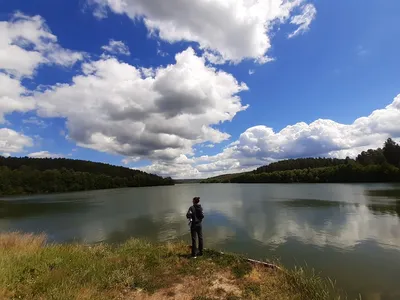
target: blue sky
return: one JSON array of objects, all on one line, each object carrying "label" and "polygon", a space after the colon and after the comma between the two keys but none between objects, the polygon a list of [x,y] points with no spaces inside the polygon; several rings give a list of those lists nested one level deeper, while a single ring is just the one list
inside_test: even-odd
[{"label": "blue sky", "polygon": [[0,1],[0,32],[4,39],[0,39],[0,112],[0,154],[13,156],[52,157],[60,156],[104,162],[138,168],[165,176],[182,177],[202,177],[246,170],[284,158],[311,156],[343,157],[352,156],[365,149],[380,146],[387,137],[400,138],[400,87],[398,70],[400,66],[399,45],[400,27],[396,26],[400,9],[400,1],[388,0],[383,4],[375,0],[357,1],[283,1],[279,0],[249,1],[196,0],[189,3],[181,0],[162,1],[126,0],[54,0]]}]

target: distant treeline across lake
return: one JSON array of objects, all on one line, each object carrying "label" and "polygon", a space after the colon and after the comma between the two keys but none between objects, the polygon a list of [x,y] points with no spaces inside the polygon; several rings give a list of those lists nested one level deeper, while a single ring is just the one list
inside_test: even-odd
[{"label": "distant treeline across lake", "polygon": [[227,174],[209,178],[201,181],[203,183],[318,183],[375,182],[400,182],[400,146],[389,138],[384,144],[383,148],[374,149],[370,149],[361,153],[354,159],[348,157],[344,159],[328,158],[304,158],[283,160],[258,168],[254,171],[237,174]]},{"label": "distant treeline across lake", "polygon": [[21,158],[11,157],[7,158],[0,156],[0,195],[32,194],[43,193],[53,193],[114,188],[168,185],[175,184],[171,178],[164,178],[138,170],[117,166],[89,161],[60,158],[31,158],[25,157]]}]

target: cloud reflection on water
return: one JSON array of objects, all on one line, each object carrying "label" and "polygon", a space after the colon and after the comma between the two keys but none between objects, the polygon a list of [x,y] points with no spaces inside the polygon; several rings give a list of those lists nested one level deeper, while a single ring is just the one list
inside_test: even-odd
[{"label": "cloud reflection on water", "polygon": [[[395,215],[381,209],[381,215],[377,216],[370,203],[374,200],[358,186],[346,185],[346,193],[340,198],[330,200],[340,194],[340,191],[335,191],[333,195],[328,192],[324,194],[324,189],[318,193],[314,193],[314,196],[320,196],[322,200],[289,198],[286,200],[279,198],[272,201],[264,201],[247,196],[240,204],[228,200],[208,204],[208,209],[222,211],[236,226],[245,230],[254,239],[270,246],[277,246],[286,242],[288,238],[295,238],[304,243],[312,244],[320,247],[331,246],[348,250],[367,240],[375,241],[382,248],[400,248],[400,218]],[[353,189],[349,194],[349,188]],[[332,190],[333,186],[328,186]]]}]

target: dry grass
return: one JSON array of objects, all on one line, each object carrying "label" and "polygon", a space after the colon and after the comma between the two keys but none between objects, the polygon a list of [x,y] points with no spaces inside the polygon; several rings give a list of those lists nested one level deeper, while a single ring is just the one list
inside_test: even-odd
[{"label": "dry grass", "polygon": [[0,249],[10,251],[14,251],[21,252],[19,251],[30,252],[35,251],[44,246],[47,237],[43,234],[38,235],[30,234],[20,234],[16,232],[12,232],[10,233],[6,233],[0,234]]},{"label": "dry grass", "polygon": [[96,299],[131,299],[156,300],[171,299],[183,300],[250,299],[273,299],[277,300],[290,299],[335,299],[334,290],[329,282],[301,269],[277,271],[248,263],[239,256],[228,254],[223,255],[214,251],[206,251],[204,257],[193,259],[188,258],[189,249],[183,243],[153,244],[134,239],[115,247],[104,244],[92,246],[75,244],[63,245],[46,245],[44,235],[37,235],[13,233],[0,234],[0,299],[79,299],[83,300]]}]

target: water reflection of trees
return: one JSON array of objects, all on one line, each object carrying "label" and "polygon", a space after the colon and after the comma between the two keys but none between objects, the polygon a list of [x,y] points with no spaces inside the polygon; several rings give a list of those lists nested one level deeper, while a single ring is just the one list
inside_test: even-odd
[{"label": "water reflection of trees", "polygon": [[281,201],[282,205],[288,206],[291,207],[302,207],[319,208],[334,207],[338,207],[342,205],[357,205],[357,203],[351,203],[336,201],[327,200],[313,199],[287,199],[289,200]]},{"label": "water reflection of trees", "polygon": [[396,216],[400,217],[400,202],[399,200],[397,201],[392,202],[394,203],[386,204],[371,204],[368,206],[371,210],[374,213],[379,214],[383,214],[398,215]]},{"label": "water reflection of trees", "polygon": [[42,215],[51,214],[58,214],[71,213],[75,211],[79,211],[81,212],[89,209],[90,203],[86,201],[80,201],[76,199],[70,199],[70,201],[53,201],[45,200],[41,201],[19,200],[14,200],[10,201],[6,200],[0,200],[0,218],[9,219],[13,219],[24,218]]},{"label": "water reflection of trees", "polygon": [[367,194],[371,203],[368,206],[371,211],[375,214],[381,214],[396,215],[400,218],[400,189],[383,189],[379,190],[371,190],[367,192]]},{"label": "water reflection of trees", "polygon": [[190,232],[186,221],[176,217],[174,220],[165,221],[166,214],[160,216],[157,219],[147,215],[125,220],[124,225],[120,228],[109,233],[106,238],[108,242],[116,243],[123,242],[131,238],[142,238],[151,241],[161,242],[178,239],[182,238]]},{"label": "water reflection of trees", "polygon": [[371,190],[367,191],[367,195],[374,197],[385,197],[389,199],[400,200],[400,189],[380,189],[378,190]]}]

